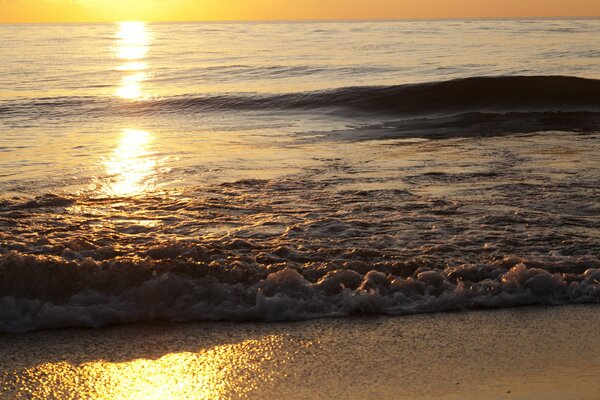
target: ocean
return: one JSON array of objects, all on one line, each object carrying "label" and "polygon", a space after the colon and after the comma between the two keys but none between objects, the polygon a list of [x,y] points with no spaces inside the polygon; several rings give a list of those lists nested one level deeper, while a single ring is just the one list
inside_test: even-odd
[{"label": "ocean", "polygon": [[211,23],[152,23],[0,25],[0,332],[22,332],[52,328],[90,327],[154,321],[287,321],[366,314],[399,315],[483,308],[600,302],[600,19],[535,19]]}]

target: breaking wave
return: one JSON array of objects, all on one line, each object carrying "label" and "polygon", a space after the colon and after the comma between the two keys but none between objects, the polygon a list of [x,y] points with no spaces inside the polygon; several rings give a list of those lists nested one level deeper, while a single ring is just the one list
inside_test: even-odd
[{"label": "breaking wave", "polygon": [[[20,332],[40,329],[74,327],[98,327],[114,324],[156,321],[283,321],[362,314],[381,314],[396,315],[480,308],[489,308],[539,304],[600,303],[600,261],[595,258],[585,258],[559,263],[543,263],[522,259],[506,258],[484,265],[468,265],[442,270],[427,267],[411,268],[393,273],[371,270],[364,256],[369,252],[357,252],[355,262],[363,267],[359,270],[337,269],[317,273],[320,277],[313,279],[307,278],[316,271],[305,271],[279,266],[269,269],[253,271],[237,266],[218,271],[210,266],[190,261],[205,256],[202,248],[182,247],[178,249],[165,247],[153,249],[155,258],[124,260],[120,262],[98,262],[90,258],[77,262],[63,262],[51,257],[21,256],[14,251],[0,256],[1,285],[0,310],[0,332]],[[171,264],[160,258],[167,254],[174,256]]]},{"label": "breaking wave", "polygon": [[[402,190],[339,191],[321,179],[264,180],[250,179],[176,193],[158,193],[126,200],[46,194],[35,198],[0,198],[0,332],[17,332],[66,327],[92,327],[149,321],[283,321],[365,314],[394,315],[540,304],[600,303],[600,268],[595,197],[596,174],[585,177],[576,175],[549,191],[547,186],[503,184],[508,175],[499,168],[499,172],[456,175],[440,173],[411,176],[413,186],[432,180],[453,183],[465,181],[491,186],[480,200],[444,199]],[[515,203],[527,208],[515,214],[504,211]]]}]

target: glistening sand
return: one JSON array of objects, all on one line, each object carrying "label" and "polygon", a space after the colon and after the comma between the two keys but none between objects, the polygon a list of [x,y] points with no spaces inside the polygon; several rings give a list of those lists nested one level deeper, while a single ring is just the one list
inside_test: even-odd
[{"label": "glistening sand", "polygon": [[374,317],[314,320],[294,323],[203,323],[172,325],[140,325],[91,330],[42,331],[28,334],[3,335],[0,342],[0,395],[7,398],[143,398],[168,399],[236,398],[285,399],[355,399],[378,398],[401,399],[600,399],[600,337],[600,308],[597,304],[548,308],[531,307],[486,311],[429,314],[398,317]]}]

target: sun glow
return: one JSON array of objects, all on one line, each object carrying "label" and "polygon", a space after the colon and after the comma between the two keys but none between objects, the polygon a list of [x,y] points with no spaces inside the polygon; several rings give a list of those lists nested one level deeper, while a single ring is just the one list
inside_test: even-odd
[{"label": "sun glow", "polygon": [[320,0],[307,0],[299,2],[275,0],[114,0],[0,0],[0,22],[107,22],[123,20],[170,21],[243,20],[338,19],[433,18],[466,18],[536,16],[541,17],[566,16],[600,16],[600,2],[596,0],[573,0],[568,2],[556,0],[493,0],[485,1],[463,0],[422,0],[418,1],[398,0],[347,1],[337,0],[324,1]]}]

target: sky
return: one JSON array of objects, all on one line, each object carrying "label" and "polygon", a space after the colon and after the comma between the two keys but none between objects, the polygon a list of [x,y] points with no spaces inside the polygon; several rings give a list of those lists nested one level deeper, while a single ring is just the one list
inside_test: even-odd
[{"label": "sky", "polygon": [[175,21],[248,20],[350,19],[440,18],[546,17],[557,16],[600,16],[600,0],[394,0],[191,0],[0,0],[0,23],[27,22],[89,22],[112,21]]}]

